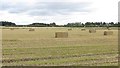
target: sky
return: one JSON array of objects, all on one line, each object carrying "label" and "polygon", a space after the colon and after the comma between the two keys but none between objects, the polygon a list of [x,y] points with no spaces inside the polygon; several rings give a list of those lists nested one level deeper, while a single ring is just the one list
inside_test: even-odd
[{"label": "sky", "polygon": [[68,24],[66,23],[81,22],[83,23],[88,22],[117,22],[118,20],[118,4],[119,0],[0,0],[0,21],[8,21],[13,22],[19,25],[25,25],[33,23],[38,23],[36,22],[43,23],[50,23],[54,22],[59,25]]}]

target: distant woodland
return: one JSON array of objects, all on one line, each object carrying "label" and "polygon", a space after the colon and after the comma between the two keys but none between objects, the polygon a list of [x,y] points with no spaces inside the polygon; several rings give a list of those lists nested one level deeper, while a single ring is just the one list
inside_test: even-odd
[{"label": "distant woodland", "polygon": [[11,27],[119,27],[120,26],[119,22],[88,22],[84,23],[78,22],[70,23],[62,25],[58,25],[54,22],[49,24],[43,23],[34,23],[26,25],[16,25],[15,23],[6,21],[0,21],[0,26]]}]

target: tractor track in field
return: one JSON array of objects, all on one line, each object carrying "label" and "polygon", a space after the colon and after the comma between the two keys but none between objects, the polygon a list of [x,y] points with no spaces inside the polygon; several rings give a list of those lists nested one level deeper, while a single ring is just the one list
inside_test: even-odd
[{"label": "tractor track in field", "polygon": [[[102,53],[102,54],[82,54],[82,55],[71,55],[71,56],[42,57],[42,58],[22,58],[22,59],[4,59],[4,60],[2,60],[2,63],[13,63],[13,62],[20,62],[20,61],[39,61],[39,60],[49,60],[49,59],[63,59],[64,58],[84,57],[84,56],[99,56],[99,55],[102,56],[102,55],[112,55],[112,54],[117,54],[117,53]],[[103,60],[104,58],[101,59],[89,59],[89,60],[86,59],[86,60],[80,60],[80,61],[91,61],[91,60],[96,60],[96,61]],[[117,57],[113,59],[117,59]],[[112,59],[111,57],[110,59]],[[106,59],[106,58],[105,58]]]}]

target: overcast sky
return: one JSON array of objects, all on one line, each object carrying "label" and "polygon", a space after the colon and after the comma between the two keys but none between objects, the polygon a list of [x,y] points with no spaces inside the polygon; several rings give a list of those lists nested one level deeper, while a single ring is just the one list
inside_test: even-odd
[{"label": "overcast sky", "polygon": [[118,1],[120,0],[0,0],[0,21],[9,21],[13,22],[17,24],[28,24],[37,22],[42,23],[50,23],[55,22],[57,24],[62,25],[60,24],[65,24],[73,22],[83,22],[83,23],[88,21],[93,22],[117,22],[118,20]]}]

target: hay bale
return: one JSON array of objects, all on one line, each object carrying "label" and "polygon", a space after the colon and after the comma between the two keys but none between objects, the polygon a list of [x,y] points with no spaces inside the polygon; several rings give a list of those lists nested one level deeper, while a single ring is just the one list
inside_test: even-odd
[{"label": "hay bale", "polygon": [[82,27],[81,31],[85,31],[87,29],[83,28]]},{"label": "hay bale", "polygon": [[113,31],[104,31],[104,35],[113,35]]},{"label": "hay bale", "polygon": [[10,30],[14,30],[14,28],[10,28]]},{"label": "hay bale", "polygon": [[68,32],[55,32],[55,38],[68,38]]},{"label": "hay bale", "polygon": [[71,31],[73,29],[68,29],[68,31]]},{"label": "hay bale", "polygon": [[108,28],[108,30],[111,30],[111,28]]},{"label": "hay bale", "polygon": [[31,29],[33,28],[29,29],[29,31],[35,31],[35,29]]},{"label": "hay bale", "polygon": [[90,28],[89,33],[96,33],[96,29],[91,29]]}]

